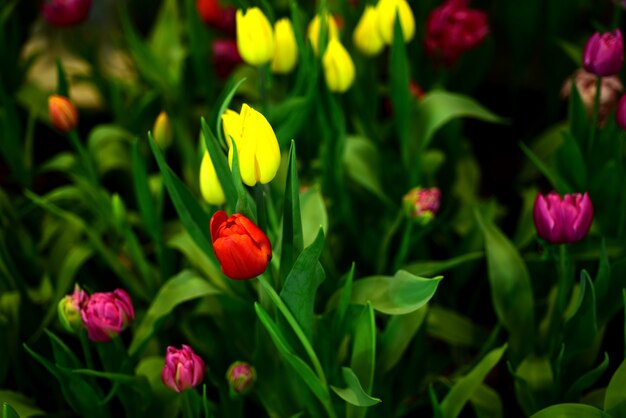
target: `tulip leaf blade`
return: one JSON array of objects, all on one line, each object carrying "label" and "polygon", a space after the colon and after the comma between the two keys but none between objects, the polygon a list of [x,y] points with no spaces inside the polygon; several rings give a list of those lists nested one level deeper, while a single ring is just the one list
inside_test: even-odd
[{"label": "tulip leaf blade", "polygon": [[299,186],[297,169],[296,148],[295,141],[292,140],[289,153],[288,167],[288,171],[285,189],[283,215],[283,228],[281,248],[280,271],[280,277],[285,280],[290,273],[297,259],[302,252],[304,247],[303,239],[302,220],[299,192]]},{"label": "tulip leaf blade", "polygon": [[[236,143],[231,137],[231,146],[233,147],[232,170],[232,178],[237,194],[237,200],[235,212],[244,215],[257,225],[256,208],[253,203],[242,182],[239,164],[239,156]],[[264,229],[262,225],[258,226]]]},{"label": "tulip leaf blade", "polygon": [[323,268],[319,262],[324,243],[324,233],[321,227],[314,242],[301,253],[296,260],[287,276],[283,287],[280,293],[281,298],[289,309],[302,329],[307,338],[311,339],[313,327],[315,295],[319,286],[325,278],[325,273]]},{"label": "tulip leaf blade", "polygon": [[[7,417],[28,418],[32,416],[46,416],[47,414],[35,405],[32,400],[21,393],[7,390],[0,390],[0,402],[4,402],[3,407],[9,407],[3,412],[5,415],[0,414],[3,418]],[[15,415],[6,415],[9,408]]]},{"label": "tulip leaf blade", "polygon": [[[221,98],[221,105],[216,109],[218,109],[216,114],[212,115],[211,120],[214,120],[214,124],[216,127],[216,135],[219,140],[218,144],[223,144],[225,147],[226,143],[222,127],[222,116],[226,110],[229,106],[234,96],[240,87],[247,79],[244,77],[229,88],[228,89],[228,84],[225,88],[217,102],[220,102]],[[205,135],[205,140],[207,138]]]},{"label": "tulip leaf blade", "polygon": [[226,157],[222,151],[215,136],[210,129],[204,118],[201,118],[201,130],[205,145],[215,169],[216,174],[222,188],[228,206],[231,212],[235,212],[236,210],[238,194],[236,186]]},{"label": "tulip leaf blade", "polygon": [[69,92],[67,78],[64,70],[63,65],[60,59],[56,59],[57,77],[57,94],[61,96],[68,97],[69,99]]},{"label": "tulip leaf blade", "polygon": [[531,416],[530,418],[610,418],[613,416],[599,409],[589,405],[570,403],[562,404],[553,405],[539,411]]},{"label": "tulip leaf blade", "polygon": [[331,385],[332,390],[340,397],[350,405],[358,407],[369,407],[382,402],[381,399],[372,397],[368,395],[361,385],[359,379],[352,369],[347,367],[342,367],[342,375],[346,384],[349,385],[345,388],[339,388]]},{"label": "tulip leaf blade", "polygon": [[580,287],[579,296],[574,313],[571,317],[566,320],[563,331],[564,331],[563,341],[566,351],[565,350],[566,357],[576,355],[579,350],[583,350],[593,345],[598,331],[596,311],[596,302],[595,291],[592,280],[587,272],[583,270],[580,276]]},{"label": "tulip leaf blade", "polygon": [[149,341],[160,326],[165,318],[179,305],[190,300],[210,295],[222,293],[221,291],[205,280],[189,271],[183,271],[166,282],[160,289],[142,320],[139,324],[136,329],[128,351],[131,357],[139,355],[144,347]]},{"label": "tulip leaf blade", "polygon": [[[351,370],[356,378],[358,378],[359,385],[366,394],[371,392],[374,380],[376,352],[376,327],[375,323],[374,312],[369,302],[362,310],[354,326],[353,343],[351,358]],[[347,416],[354,418],[365,417],[366,410],[349,405],[347,411]],[[344,378],[347,383],[350,379],[346,376],[344,371]],[[351,387],[350,382],[348,387]]]},{"label": "tulip leaf blade", "polygon": [[584,374],[573,383],[564,395],[563,399],[574,401],[579,399],[582,392],[586,390],[597,382],[597,381],[604,373],[609,364],[609,355],[605,352],[603,361],[598,366]]},{"label": "tulip leaf blade", "polygon": [[409,67],[404,37],[400,20],[399,12],[396,9],[393,31],[393,39],[391,47],[389,68],[390,80],[390,93],[393,110],[394,122],[396,130],[400,143],[401,154],[404,167],[407,168],[413,162],[409,147],[409,127],[410,115],[412,108],[411,104],[409,86],[410,82]]},{"label": "tulip leaf blade", "polygon": [[15,409],[10,406],[7,402],[3,402],[0,411],[0,417],[3,418],[20,418],[20,416]]},{"label": "tulip leaf blade", "polygon": [[611,416],[617,417],[626,416],[626,394],[624,391],[624,387],[626,387],[626,361],[624,359],[613,375],[607,387],[604,402],[604,410]]},{"label": "tulip leaf blade", "polygon": [[428,303],[420,308],[410,313],[402,315],[396,315],[391,318],[387,324],[381,336],[380,343],[380,353],[378,357],[377,367],[379,371],[386,372],[390,371],[394,366],[398,364],[413,338],[422,325],[429,311]]},{"label": "tulip leaf blade", "polygon": [[587,190],[587,171],[581,148],[573,135],[570,132],[562,131],[563,141],[556,153],[556,160],[559,172],[567,183],[573,186],[573,190],[564,190],[570,192],[578,190]]}]

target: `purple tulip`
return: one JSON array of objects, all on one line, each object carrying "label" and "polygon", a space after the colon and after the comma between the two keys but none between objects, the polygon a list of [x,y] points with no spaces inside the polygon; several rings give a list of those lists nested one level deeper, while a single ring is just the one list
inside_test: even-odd
[{"label": "purple tulip", "polygon": [[64,27],[76,25],[82,22],[88,17],[92,4],[92,0],[47,0],[42,6],[42,12],[47,22],[54,26],[60,27]]},{"label": "purple tulip", "polygon": [[597,32],[591,36],[584,47],[583,56],[583,65],[586,70],[598,76],[609,76],[618,74],[621,70],[624,59],[624,51],[623,38],[620,30],[617,29],[613,32],[608,32],[601,34]]},{"label": "purple tulip", "polygon": [[214,67],[217,74],[220,78],[227,78],[234,70],[238,66],[244,62],[240,55],[238,49],[236,39],[215,39],[212,45]]},{"label": "purple tulip", "polygon": [[626,94],[622,95],[618,102],[615,116],[617,125],[621,127],[622,129],[626,130]]},{"label": "purple tulip", "polygon": [[131,299],[127,292],[121,289],[117,289],[112,292],[99,292],[92,294],[81,310],[81,317],[88,331],[88,335],[91,340],[97,342],[109,342],[115,336],[125,329],[135,316],[134,310]]},{"label": "purple tulip", "polygon": [[556,192],[551,192],[546,196],[538,194],[534,204],[533,215],[535,226],[540,237],[550,243],[555,244],[574,243],[584,238],[588,232],[593,220],[593,207],[590,199],[587,193],[582,194],[578,193],[568,194],[564,195],[563,200]]},{"label": "purple tulip", "polygon": [[183,344],[181,349],[178,349],[173,346],[168,346],[166,352],[165,363],[161,375],[163,383],[168,387],[176,392],[180,392],[198,385],[203,380],[205,369],[205,362],[188,346]]},{"label": "purple tulip", "polygon": [[251,390],[256,380],[256,372],[253,366],[245,362],[239,361],[235,361],[229,368],[226,373],[226,377],[230,388],[234,392],[238,394],[246,394]]}]

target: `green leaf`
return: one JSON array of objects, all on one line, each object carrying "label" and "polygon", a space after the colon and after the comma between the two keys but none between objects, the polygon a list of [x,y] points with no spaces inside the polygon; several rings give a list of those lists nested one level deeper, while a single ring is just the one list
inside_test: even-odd
[{"label": "green leaf", "polygon": [[562,177],[552,170],[542,161],[533,153],[533,151],[524,144],[520,142],[519,145],[522,150],[537,168],[546,178],[557,191],[561,193],[564,193],[573,189]]},{"label": "green leaf", "polygon": [[45,331],[48,336],[52,346],[56,366],[60,366],[65,367],[70,369],[74,369],[82,367],[82,364],[77,357],[62,340],[50,331],[46,329]]},{"label": "green leaf", "polygon": [[353,340],[353,346],[351,360],[351,369],[356,375],[362,383],[363,389],[367,392],[371,391],[373,384],[374,378],[376,351],[376,330],[374,314],[371,304],[368,303],[363,309],[355,325]]},{"label": "green leaf", "polygon": [[538,409],[536,405],[544,405],[549,403],[554,399],[555,385],[555,378],[552,365],[549,358],[545,356],[538,356],[531,353],[521,361],[514,373],[516,394],[522,406],[527,413],[534,412]]},{"label": "green leaf", "polygon": [[346,168],[346,172],[352,180],[385,202],[390,204],[390,199],[386,196],[379,178],[378,158],[379,152],[374,144],[366,138],[354,136],[348,136],[346,141],[343,158],[343,162]]},{"label": "green leaf", "polygon": [[354,274],[355,270],[355,265],[353,262],[351,268],[347,274],[344,280],[344,284],[341,290],[340,300],[339,301],[336,314],[337,316],[337,324],[343,323],[345,316],[349,306],[352,294],[352,290]]},{"label": "green leaf", "polygon": [[213,163],[217,177],[220,183],[230,211],[235,213],[237,204],[238,194],[237,190],[226,155],[222,151],[222,150],[204,118],[201,118],[201,126],[202,136],[208,152]]},{"label": "green leaf", "polygon": [[424,305],[419,309],[407,314],[393,316],[389,321],[380,339],[380,352],[377,364],[378,369],[385,373],[390,370],[399,362],[410,343],[417,332],[422,325],[428,311],[428,305]]},{"label": "green leaf", "polygon": [[319,285],[321,284],[325,277],[324,271],[321,265],[318,261],[324,244],[324,237],[323,230],[320,228],[318,235],[315,241],[300,254],[285,280],[285,283],[280,294],[281,298],[292,313],[308,339],[311,337],[313,326],[315,296]]},{"label": "green leaf", "polygon": [[8,404],[12,411],[16,415],[8,415],[4,412],[3,418],[17,417],[20,418],[27,418],[35,416],[46,415],[46,413],[35,405],[33,401],[20,393],[7,390],[0,390],[0,404]]},{"label": "green leaf", "polygon": [[617,369],[610,381],[607,387],[604,404],[604,410],[610,415],[614,417],[621,417],[626,416],[626,393],[624,389],[626,386],[626,360],[624,360]]},{"label": "green leaf", "polygon": [[131,167],[131,156],[129,151],[129,147],[133,140],[133,136],[130,132],[116,125],[98,125],[90,131],[87,141],[87,148],[97,166],[98,172],[102,174],[112,170],[120,169],[130,171]]},{"label": "green leaf", "polygon": [[149,45],[152,52],[161,62],[161,66],[168,72],[169,76],[174,83],[178,84],[181,78],[184,60],[187,54],[181,40],[181,25],[179,13],[176,0],[166,0],[163,1],[149,41]]},{"label": "green leaf", "polygon": [[573,314],[566,322],[564,326],[564,333],[563,342],[565,345],[566,352],[569,356],[576,354],[576,351],[585,349],[593,345],[598,331],[596,315],[596,301],[593,283],[587,272],[584,269],[581,273],[579,298]]},{"label": "green leaf", "polygon": [[558,404],[546,408],[532,415],[530,418],[612,418],[610,414],[605,413],[599,409],[588,405],[580,404]]},{"label": "green leaf", "polygon": [[563,398],[565,401],[578,401],[582,393],[597,382],[597,381],[604,373],[609,363],[609,357],[607,353],[605,353],[603,362],[595,368],[589,371],[576,380],[567,391]]},{"label": "green leaf", "polygon": [[[280,265],[280,275],[281,279],[286,278],[304,247],[303,240],[302,219],[301,215],[297,169],[296,149],[294,140],[292,141],[289,153],[288,171],[285,189],[283,216],[283,224]],[[319,237],[319,225],[317,225],[316,230]]]},{"label": "green leaf", "polygon": [[457,381],[441,403],[442,418],[456,418],[461,412],[466,404],[472,397],[475,392],[480,386],[487,375],[500,360],[506,349],[506,344],[501,347],[491,351],[466,375],[461,378]]},{"label": "green leaf", "polygon": [[453,346],[470,347],[480,348],[484,343],[487,337],[484,332],[470,319],[462,315],[451,309],[447,309],[438,305],[433,305],[429,307],[429,312],[426,319],[427,323],[427,331],[430,336],[440,339]]},{"label": "green leaf", "polygon": [[479,418],[504,418],[503,409],[503,403],[497,391],[482,383],[475,391],[470,400],[476,412],[476,416]]},{"label": "green leaf", "polygon": [[572,190],[566,190],[566,192],[572,192],[582,190],[587,190],[587,171],[583,155],[578,143],[571,133],[564,131],[562,134],[564,139],[555,156],[559,173],[561,174],[566,182],[575,188]]},{"label": "green leaf", "polygon": [[417,134],[420,142],[420,149],[425,150],[430,143],[436,131],[453,119],[461,117],[469,117],[491,123],[507,123],[505,119],[491,112],[469,97],[440,90],[433,90],[424,97],[418,104],[418,117],[416,125],[418,130]]},{"label": "green leaf", "polygon": [[[216,102],[222,104],[217,108],[217,112],[212,116],[211,120],[215,121],[214,126],[216,126],[216,134],[219,139],[219,144],[223,144],[226,145],[226,141],[224,137],[222,126],[222,119],[221,117],[229,106],[232,99],[240,87],[246,80],[246,78],[243,78],[237,82],[229,88],[229,85],[226,85],[224,90]],[[220,177],[220,182],[222,181]]]},{"label": "green leaf", "polygon": [[332,390],[345,401],[352,405],[359,407],[367,407],[375,405],[382,402],[379,398],[375,398],[368,395],[363,389],[356,374],[350,368],[342,367],[342,374],[347,385],[347,388],[338,388],[334,386],[331,386]]},{"label": "green leaf", "polygon": [[475,211],[476,217],[483,232],[485,240],[485,248],[492,301],[498,319],[510,333],[510,345],[512,358],[519,360],[532,350],[532,343],[534,339],[534,302],[529,274],[525,264],[517,250],[501,231],[491,222],[483,218],[479,212]]},{"label": "green leaf", "polygon": [[69,92],[67,80],[63,67],[61,60],[57,58],[56,62],[57,72],[57,88],[56,92],[57,94],[65,97],[69,97]]},{"label": "green leaf", "polygon": [[404,266],[403,269],[412,274],[420,276],[428,276],[438,274],[457,267],[469,262],[481,259],[485,256],[481,250],[464,254],[447,260],[435,261],[430,260],[426,261],[418,261]]},{"label": "green leaf", "polygon": [[141,220],[145,230],[151,237],[153,241],[158,242],[162,240],[161,236],[162,226],[157,214],[154,201],[151,194],[145,163],[140,151],[139,140],[134,140],[132,148],[132,163],[133,181],[134,189],[138,207],[141,215]]},{"label": "green leaf", "polygon": [[586,144],[589,136],[589,127],[590,123],[586,108],[583,102],[576,84],[572,79],[568,105],[568,113],[569,129],[572,135],[578,142],[579,146]]},{"label": "green leaf", "polygon": [[20,416],[8,403],[4,402],[2,402],[0,412],[0,418],[20,418]]},{"label": "green leaf", "polygon": [[300,194],[300,199],[302,227],[303,244],[305,248],[312,244],[317,236],[320,226],[326,235],[328,228],[328,215],[321,191],[319,185],[314,185],[304,192]]},{"label": "green leaf", "polygon": [[420,308],[432,298],[442,277],[440,276],[430,279],[415,276],[400,269],[394,276],[373,276],[358,280],[353,283],[351,303],[365,305],[370,301],[374,310],[391,315],[400,315],[412,312]]},{"label": "green leaf", "polygon": [[399,16],[397,12],[394,21],[394,26],[393,39],[391,47],[389,67],[390,81],[390,95],[393,108],[393,114],[396,131],[399,139],[402,158],[406,169],[412,161],[409,149],[409,120],[412,108],[409,87],[410,82],[409,65],[404,38]]},{"label": "green leaf", "polygon": [[173,310],[177,306],[187,301],[202,297],[222,293],[206,281],[188,271],[184,271],[167,281],[160,289],[142,320],[137,327],[129,349],[129,355],[134,356],[139,354],[157,330],[163,321]]}]

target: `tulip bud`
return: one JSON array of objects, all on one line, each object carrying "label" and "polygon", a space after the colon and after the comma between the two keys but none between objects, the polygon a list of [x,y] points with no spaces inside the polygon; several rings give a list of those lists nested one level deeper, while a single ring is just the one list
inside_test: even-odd
[{"label": "tulip bud", "polygon": [[371,6],[366,6],[362,15],[353,32],[353,41],[355,45],[364,55],[373,56],[378,54],[384,48],[384,42],[378,29],[378,18],[375,7]]},{"label": "tulip bud", "polygon": [[201,163],[199,184],[201,193],[206,202],[213,205],[222,205],[225,201],[225,196],[220,182],[217,176],[212,160],[208,151],[206,150]]},{"label": "tulip bud", "polygon": [[[566,99],[569,97],[571,90],[571,83],[574,82],[580,95],[588,116],[591,117],[593,113],[596,93],[597,76],[580,68],[574,73],[573,77],[569,77],[562,86],[561,92],[561,96]],[[624,89],[622,84],[617,76],[601,77],[601,87],[599,100],[598,117],[598,125],[603,126],[616,105],[620,95]]]},{"label": "tulip bud", "polygon": [[221,7],[219,0],[196,0],[196,8],[203,21],[209,26],[229,34],[236,35],[236,27],[235,18],[236,12],[234,8],[230,7]]},{"label": "tulip bud", "polygon": [[258,182],[265,184],[270,182],[275,176],[280,165],[280,150],[276,136],[271,126],[263,115],[244,103],[239,114],[231,110],[227,110],[222,116],[223,128],[229,147],[229,162],[232,170],[233,149],[231,139],[235,141],[238,153],[238,162],[242,181],[249,186],[254,186]]},{"label": "tulip bud", "polygon": [[130,297],[127,292],[121,289],[117,289],[112,292],[99,292],[92,294],[84,305],[81,311],[81,317],[88,331],[88,336],[92,341],[99,342],[109,342],[112,338],[123,331],[135,317],[134,309]]},{"label": "tulip bud", "polygon": [[272,27],[269,21],[260,9],[256,7],[247,8],[245,15],[242,10],[237,10],[236,15],[237,37],[237,43],[239,52],[244,61],[250,65],[257,66],[270,62],[274,53],[274,39]]},{"label": "tulip bud", "polygon": [[406,0],[379,0],[376,8],[376,12],[378,19],[378,29],[381,37],[387,46],[393,43],[394,28],[396,17],[398,14],[403,35],[405,42],[409,42],[413,37],[415,33],[415,22],[412,10]]},{"label": "tulip bud", "polygon": [[[310,21],[308,28],[308,37],[310,41],[315,54],[317,54],[319,49],[319,42],[321,23],[321,19],[319,13]],[[333,17],[327,13],[323,14],[327,30],[327,35],[326,39],[327,43],[332,39],[338,39],[339,33],[337,25]]]},{"label": "tulip bud", "polygon": [[622,129],[626,130],[626,95],[623,95],[619,100],[617,105],[616,114],[616,121],[617,125],[621,127]]},{"label": "tulip bud", "polygon": [[613,32],[608,32],[601,34],[597,32],[592,35],[587,42],[584,48],[583,55],[583,63],[585,70],[602,77],[606,76],[615,75],[620,72],[624,59],[624,46],[621,30],[617,29]]},{"label": "tulip bud", "polygon": [[411,94],[414,98],[419,100],[423,98],[425,95],[425,93],[421,86],[414,81],[415,80],[410,80],[409,86],[409,90]]},{"label": "tulip bud", "polygon": [[183,344],[181,349],[178,349],[173,346],[168,346],[166,352],[165,363],[161,375],[163,383],[169,388],[177,392],[181,392],[194,387],[201,383],[204,377],[205,369],[205,362],[188,346]]},{"label": "tulip bud", "polygon": [[240,65],[243,61],[237,47],[237,42],[232,39],[217,39],[213,41],[212,49],[213,51],[213,59],[214,67],[218,76],[222,78],[228,77],[236,67]]},{"label": "tulip bud", "polygon": [[155,141],[160,147],[161,149],[165,149],[169,147],[172,141],[172,130],[170,122],[167,114],[165,111],[161,111],[155,121],[153,128],[153,137]]},{"label": "tulip bud", "polygon": [[47,0],[42,6],[42,12],[45,19],[51,25],[59,27],[64,27],[76,25],[82,22],[88,17],[92,4],[92,0]]},{"label": "tulip bud", "polygon": [[60,301],[58,305],[58,316],[62,326],[68,331],[73,333],[76,332],[83,327],[83,322],[81,316],[81,308],[87,301],[89,297],[86,292],[84,292],[76,283],[73,294],[67,295],[62,299]]},{"label": "tulip bud", "polygon": [[295,36],[292,24],[290,20],[286,18],[278,20],[275,24],[274,29],[275,51],[271,66],[271,72],[285,74],[291,72],[294,68],[298,60],[297,47]]},{"label": "tulip bud", "polygon": [[263,231],[247,218],[240,214],[234,214],[229,219],[224,211],[220,210],[215,213],[211,219],[210,224],[211,237],[214,251],[223,272],[228,277],[235,280],[251,279],[263,273],[272,257],[271,243]]},{"label": "tulip bud", "polygon": [[424,225],[431,221],[439,210],[440,205],[441,191],[437,188],[429,188],[425,189],[420,187],[415,187],[408,192],[403,198],[403,204],[405,211],[409,217]]},{"label": "tulip bud", "polygon": [[330,91],[342,93],[348,90],[354,82],[355,74],[355,68],[352,60],[349,54],[338,39],[331,39],[328,44],[323,57],[322,62],[326,83]]},{"label": "tulip bud", "polygon": [[226,377],[231,391],[237,394],[243,395],[248,393],[253,387],[256,381],[256,369],[246,362],[238,361],[231,364],[226,373]]},{"label": "tulip bud", "polygon": [[489,31],[486,13],[478,10],[472,10],[467,7],[468,0],[446,0],[446,2],[432,11],[428,18],[426,28],[426,39],[425,43],[426,51],[429,55],[442,59],[446,65],[450,66],[465,52],[479,45],[486,37]]},{"label": "tulip bud", "polygon": [[593,219],[593,207],[590,199],[587,193],[582,194],[578,193],[568,194],[564,195],[563,200],[556,192],[552,192],[545,196],[538,194],[534,205],[533,213],[534,223],[539,236],[546,241],[553,244],[573,243],[579,241],[585,237],[591,226]]},{"label": "tulip bud", "polygon": [[66,97],[54,94],[49,96],[48,100],[49,116],[54,127],[61,132],[68,133],[72,131],[76,128],[78,121],[78,111],[71,101]]}]

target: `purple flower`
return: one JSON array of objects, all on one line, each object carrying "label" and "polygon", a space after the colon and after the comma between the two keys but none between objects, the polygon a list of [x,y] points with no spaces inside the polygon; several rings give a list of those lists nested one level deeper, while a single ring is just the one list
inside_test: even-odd
[{"label": "purple flower", "polygon": [[203,380],[205,369],[205,362],[188,346],[183,344],[181,349],[178,349],[173,346],[168,346],[166,352],[165,363],[161,375],[163,383],[168,387],[176,392],[180,392],[198,385]]},{"label": "purple flower", "polygon": [[586,70],[598,76],[609,76],[618,74],[621,70],[624,59],[624,51],[623,38],[620,30],[618,28],[613,32],[608,32],[601,34],[597,32],[592,35],[587,42],[584,48],[583,55],[583,65]]},{"label": "purple flower", "polygon": [[121,289],[117,289],[112,292],[99,292],[92,294],[81,310],[81,317],[88,331],[88,335],[91,340],[97,342],[108,342],[126,328],[135,317],[134,310],[131,299],[127,292]]},{"label": "purple flower", "polygon": [[54,26],[60,27],[64,27],[76,25],[82,22],[88,17],[92,4],[92,0],[47,0],[42,6],[42,12],[47,22]]},{"label": "purple flower", "polygon": [[235,361],[229,368],[226,373],[226,377],[230,388],[234,392],[238,394],[246,394],[251,390],[256,380],[256,372],[253,366],[245,362],[239,361]]},{"label": "purple flower", "polygon": [[593,220],[593,207],[590,199],[587,193],[582,194],[578,193],[568,194],[564,195],[563,200],[556,192],[551,192],[546,196],[538,194],[534,204],[533,215],[535,226],[540,237],[548,242],[553,244],[574,243],[584,238],[589,230]]}]

